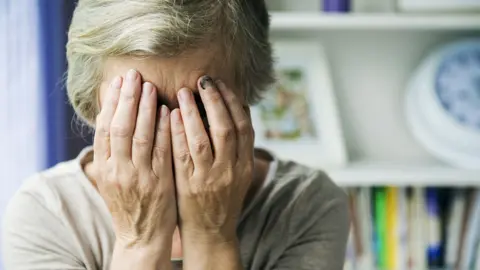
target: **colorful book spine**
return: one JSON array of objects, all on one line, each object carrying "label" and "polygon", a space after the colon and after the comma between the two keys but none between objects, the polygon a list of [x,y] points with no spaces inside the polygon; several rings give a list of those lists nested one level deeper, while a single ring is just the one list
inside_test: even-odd
[{"label": "colorful book spine", "polygon": [[376,188],[372,188],[371,191],[371,204],[370,202],[371,215],[370,219],[371,227],[372,231],[371,231],[373,255],[373,259],[374,265],[375,265],[377,269],[379,265],[379,241],[378,230],[376,222],[377,216],[375,199],[376,201]]},{"label": "colorful book spine", "polygon": [[397,253],[395,269],[408,269],[408,259],[407,255],[408,249],[408,228],[407,207],[408,209],[407,203],[407,199],[406,188],[397,188],[397,203],[398,209],[397,214],[397,241],[398,245],[397,249]]},{"label": "colorful book spine", "polygon": [[411,256],[412,261],[413,269],[428,269],[428,264],[426,258],[427,249],[428,245],[427,243],[426,226],[426,209],[424,197],[424,188],[420,187],[414,187],[412,197],[412,225],[412,252],[411,250],[412,258]]},{"label": "colorful book spine", "polygon": [[404,188],[400,187],[376,187],[372,188],[357,188],[349,189],[352,225],[348,245],[345,267],[354,270],[372,269],[389,270],[465,269],[475,269],[480,270],[480,189],[423,188],[419,187]]},{"label": "colorful book spine", "polygon": [[387,261],[388,255],[387,248],[387,233],[386,228],[387,230],[386,203],[386,188],[376,188],[375,197],[375,216],[376,220],[375,220],[377,232],[378,253],[378,269],[387,269]]},{"label": "colorful book spine", "polygon": [[363,252],[359,269],[374,269],[374,249],[372,239],[372,211],[370,206],[371,202],[371,188],[363,187],[359,189],[358,193],[356,206],[358,210],[357,212],[360,219],[359,225],[361,233],[361,240],[362,248]]},{"label": "colorful book spine", "polygon": [[398,192],[397,188],[393,187],[387,187],[386,190],[386,244],[387,250],[386,269],[396,269],[397,262],[397,258],[398,238],[398,233],[397,229],[398,221],[397,222],[398,212],[397,199]]},{"label": "colorful book spine", "polygon": [[439,204],[438,191],[434,188],[428,188],[426,191],[426,197],[428,230],[428,246],[427,250],[428,262],[429,267],[433,268],[440,266],[441,246],[441,225]]},{"label": "colorful book spine", "polygon": [[445,264],[448,269],[454,269],[457,265],[461,239],[462,235],[462,226],[464,218],[466,207],[466,193],[464,189],[459,189],[454,191],[453,192],[451,202],[450,202],[447,228],[446,253]]}]

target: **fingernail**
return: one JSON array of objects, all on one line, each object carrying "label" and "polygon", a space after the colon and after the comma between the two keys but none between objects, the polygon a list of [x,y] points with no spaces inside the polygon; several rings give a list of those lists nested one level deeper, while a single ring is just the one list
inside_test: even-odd
[{"label": "fingernail", "polygon": [[116,76],[112,81],[111,85],[113,89],[119,89],[121,88],[122,78],[120,76]]},{"label": "fingernail", "polygon": [[163,118],[167,116],[168,116],[169,111],[167,106],[166,105],[162,105],[161,108],[160,114],[161,118]]},{"label": "fingernail", "polygon": [[214,87],[214,84],[212,78],[209,76],[203,76],[200,81],[200,85],[203,90],[204,90],[208,87]]},{"label": "fingernail", "polygon": [[180,89],[178,93],[178,97],[180,101],[186,101],[188,100],[190,95],[190,91],[186,88],[181,88],[183,89]]},{"label": "fingernail", "polygon": [[143,97],[142,95],[143,98],[148,98],[148,97],[151,93],[153,89],[153,85],[151,83],[147,82],[146,81],[143,85],[142,93]]},{"label": "fingernail", "polygon": [[132,69],[130,69],[127,74],[127,79],[131,81],[135,81],[137,78],[137,74],[138,74],[136,70]]}]

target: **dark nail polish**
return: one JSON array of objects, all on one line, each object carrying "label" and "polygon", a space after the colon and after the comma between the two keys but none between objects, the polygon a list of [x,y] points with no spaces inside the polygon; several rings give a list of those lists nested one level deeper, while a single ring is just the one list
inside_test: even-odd
[{"label": "dark nail polish", "polygon": [[204,90],[208,87],[213,87],[214,84],[212,78],[209,76],[204,76],[201,78],[200,85],[203,90]]}]

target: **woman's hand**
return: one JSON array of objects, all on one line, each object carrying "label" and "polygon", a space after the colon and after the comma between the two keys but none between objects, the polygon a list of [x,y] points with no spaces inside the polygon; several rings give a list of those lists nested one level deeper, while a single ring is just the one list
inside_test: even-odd
[{"label": "woman's hand", "polygon": [[[172,141],[178,208],[180,218],[179,222],[187,266],[189,254],[198,250],[199,246],[223,245],[229,246],[236,245],[236,225],[242,209],[244,199],[253,176],[253,149],[254,137],[249,112],[241,104],[233,92],[226,88],[225,84],[219,82],[215,85],[210,77],[204,77],[199,80],[199,92],[207,114],[209,125],[209,135],[205,129],[191,91],[185,88],[177,92],[181,110],[176,109],[172,111],[171,118]],[[187,248],[192,244],[197,249]]]},{"label": "woman's hand", "polygon": [[[153,85],[147,82],[142,85],[140,74],[131,69],[123,82],[121,77],[116,78],[112,83],[103,103],[102,109],[97,118],[94,145],[94,165],[98,172],[97,186],[112,215],[116,239],[116,245],[117,257],[129,256],[129,254],[138,254],[142,258],[150,256],[156,258],[162,254],[169,263],[170,259],[172,236],[177,222],[177,218],[171,156],[170,118],[168,108],[164,105],[157,113],[157,94]],[[117,267],[122,266],[117,262]],[[136,258],[137,264],[140,259]]]}]

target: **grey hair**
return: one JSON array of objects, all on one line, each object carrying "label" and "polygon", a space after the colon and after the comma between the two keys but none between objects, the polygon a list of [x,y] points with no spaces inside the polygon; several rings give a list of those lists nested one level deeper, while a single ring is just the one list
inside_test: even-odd
[{"label": "grey hair", "polygon": [[103,78],[103,63],[108,57],[125,56],[144,57],[153,56],[172,57],[188,50],[196,49],[199,45],[209,42],[218,42],[232,70],[232,75],[237,86],[244,90],[245,98],[250,105],[260,100],[263,92],[274,81],[272,51],[269,41],[269,17],[264,0],[79,0],[73,16],[68,35],[67,52],[68,67],[66,84],[69,99],[78,116],[92,126],[99,111],[97,100],[97,93]]}]

